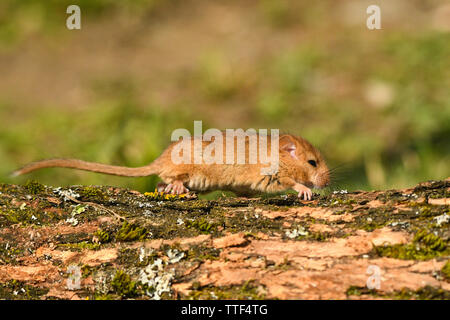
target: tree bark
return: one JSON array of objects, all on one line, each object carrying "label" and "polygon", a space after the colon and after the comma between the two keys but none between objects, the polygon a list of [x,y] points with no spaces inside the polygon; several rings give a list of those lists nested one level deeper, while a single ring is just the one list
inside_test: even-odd
[{"label": "tree bark", "polygon": [[295,194],[266,196],[255,198],[236,198],[226,197],[216,200],[203,200],[192,194],[179,197],[156,193],[145,193],[113,187],[79,186],[55,188],[31,182],[21,186],[0,184],[0,299],[376,299],[450,299],[450,293],[450,227],[450,178],[443,181],[429,181],[408,189],[366,192],[339,190],[326,195],[315,194],[310,202],[299,200]]}]

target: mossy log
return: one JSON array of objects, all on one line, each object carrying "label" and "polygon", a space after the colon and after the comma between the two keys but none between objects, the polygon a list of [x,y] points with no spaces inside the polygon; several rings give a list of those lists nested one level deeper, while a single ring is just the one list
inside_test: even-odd
[{"label": "mossy log", "polygon": [[408,189],[366,192],[341,190],[325,195],[315,195],[312,201],[301,201],[293,194],[246,198],[225,197],[215,200],[201,200],[194,194],[174,196],[154,192],[145,194],[115,187],[80,186],[53,188],[32,181],[22,186],[0,184],[0,299],[374,299],[450,299],[450,179],[442,181],[429,181]]}]

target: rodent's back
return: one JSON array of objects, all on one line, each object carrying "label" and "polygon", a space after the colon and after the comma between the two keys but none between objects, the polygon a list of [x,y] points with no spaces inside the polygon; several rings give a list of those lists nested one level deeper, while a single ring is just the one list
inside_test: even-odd
[{"label": "rodent's back", "polygon": [[[250,190],[262,192],[275,192],[287,189],[279,180],[286,177],[296,177],[301,181],[309,182],[310,169],[307,161],[292,158],[284,149],[286,143],[295,143],[297,147],[297,158],[312,157],[317,160],[321,167],[325,167],[325,171],[329,171],[319,151],[303,138],[290,135],[281,135],[279,141],[279,156],[278,171],[271,175],[265,175],[261,173],[261,168],[267,168],[271,164],[261,163],[260,135],[245,136],[244,150],[239,151],[237,142],[233,143],[234,158],[232,164],[227,164],[226,157],[227,148],[225,132],[222,132],[222,163],[214,163],[206,164],[203,158],[202,163],[193,163],[194,155],[194,140],[201,141],[202,151],[212,151],[211,141],[206,141],[201,137],[185,138],[184,142],[189,146],[191,163],[174,164],[172,160],[172,152],[181,141],[172,143],[161,156],[165,164],[160,173],[161,178],[166,181],[175,180],[185,181],[185,185],[192,190],[203,191],[219,189],[224,190]],[[271,137],[267,135],[267,155],[270,156],[271,144]],[[250,163],[250,157],[256,152],[256,163]],[[245,159],[244,163],[238,164],[238,154]],[[214,157],[216,152],[209,153]],[[251,145],[252,138],[255,143]]]},{"label": "rodent's back", "polygon": [[[186,186],[192,190],[203,191],[219,189],[226,190],[232,190],[238,188],[251,189],[254,184],[255,176],[259,175],[261,167],[265,165],[260,163],[258,154],[258,161],[254,164],[250,164],[250,139],[256,138],[256,150],[259,150],[259,142],[258,135],[251,137],[246,136],[245,139],[243,152],[239,152],[237,143],[233,143],[233,154],[232,163],[227,163],[227,149],[225,132],[222,132],[222,143],[214,139],[211,141],[206,141],[203,136],[199,137],[187,137],[183,140],[172,143],[163,153],[160,157],[164,164],[161,169],[160,175],[163,180],[171,180],[179,178],[185,181]],[[174,163],[173,156],[174,148],[181,148],[180,143],[185,143],[187,148],[190,152],[190,159],[189,163]],[[194,141],[197,141],[201,146],[203,155],[201,163],[194,163]],[[222,148],[217,147],[218,154],[213,149],[213,142],[217,143],[218,147],[222,144]],[[243,157],[243,163],[238,163],[238,157]],[[181,150],[179,154],[180,158],[185,154]],[[209,163],[207,155],[211,156]],[[220,148],[222,151],[222,156],[220,156]],[[219,163],[214,163],[217,159]],[[214,159],[215,155],[219,158]],[[270,150],[270,141],[268,147]]]}]

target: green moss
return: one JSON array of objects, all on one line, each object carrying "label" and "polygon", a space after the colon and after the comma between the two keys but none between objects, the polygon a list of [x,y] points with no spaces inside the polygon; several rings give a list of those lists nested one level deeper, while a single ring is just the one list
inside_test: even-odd
[{"label": "green moss", "polygon": [[0,216],[4,217],[6,221],[4,224],[7,225],[16,224],[20,223],[24,225],[42,225],[58,221],[65,218],[54,211],[47,211],[44,209],[36,208],[32,208],[27,206],[20,208],[0,208]]},{"label": "green moss", "polygon": [[102,203],[106,202],[108,198],[107,196],[100,188],[92,186],[86,186],[76,191],[80,194],[80,199],[83,201],[93,202],[98,203]]},{"label": "green moss", "polygon": [[220,255],[220,250],[212,247],[201,246],[197,245],[192,245],[189,249],[187,253],[187,258],[189,259],[201,261],[210,260],[218,260]]},{"label": "green moss", "polygon": [[98,229],[94,234],[94,236],[98,239],[99,243],[107,243],[111,241],[112,240],[112,236],[110,232],[106,230],[100,229]]},{"label": "green moss", "polygon": [[[309,229],[308,223],[314,224],[318,222],[314,219],[308,217],[303,221],[303,225],[296,225],[298,224],[291,225],[289,229],[285,229],[283,233],[284,233],[284,239],[291,240],[300,240],[321,241],[325,241],[330,238],[331,234],[327,232],[316,232]],[[308,222],[304,221],[307,220]]]},{"label": "green moss", "polygon": [[98,242],[102,244],[109,243],[114,240],[117,242],[137,241],[145,239],[148,233],[146,229],[142,227],[138,227],[137,225],[128,223],[129,222],[124,221],[122,225],[118,229],[110,226],[104,228],[100,228],[95,232],[94,232],[93,236]]},{"label": "green moss", "polygon": [[42,296],[46,294],[49,290],[48,289],[40,288],[29,285],[24,282],[16,280],[11,280],[7,282],[0,284],[0,299],[11,300],[38,300]]},{"label": "green moss", "polygon": [[123,271],[122,270],[118,270],[115,275],[112,281],[111,286],[112,290],[117,294],[122,297],[125,298],[133,297],[138,295],[138,286],[136,282],[131,280],[131,277]]},{"label": "green moss", "polygon": [[377,291],[373,289],[369,289],[366,287],[354,286],[350,286],[346,291],[346,295],[349,296],[356,296],[367,295],[371,295],[375,296],[378,295]]},{"label": "green moss", "polygon": [[320,232],[311,232],[310,235],[309,239],[311,240],[320,241],[326,241],[330,236],[329,234]]},{"label": "green moss", "polygon": [[408,260],[427,260],[436,257],[450,255],[450,248],[448,242],[436,235],[425,230],[420,230],[415,235],[412,243],[406,244],[401,244],[386,246],[374,246],[374,250],[377,255],[394,258]]},{"label": "green moss", "polygon": [[55,240],[57,240],[59,244],[76,243],[84,241],[88,241],[92,238],[91,237],[88,233],[84,232],[80,232],[76,233],[60,234],[55,236]]},{"label": "green moss", "polygon": [[354,199],[344,198],[332,198],[331,202],[332,201],[330,206],[333,207],[351,206],[354,204],[356,204],[356,202]]},{"label": "green moss", "polygon": [[389,299],[402,300],[408,300],[412,299],[423,300],[450,300],[450,292],[446,290],[440,288],[436,288],[429,286],[422,287],[415,291],[407,288],[398,291],[386,292],[381,291],[372,289],[368,289],[367,287],[351,286],[346,290],[346,296],[353,296],[370,295],[376,297]]},{"label": "green moss", "polygon": [[333,212],[333,215],[342,215],[348,212],[346,211],[348,210],[343,209],[345,210],[337,210]]},{"label": "green moss", "polygon": [[98,250],[101,246],[101,244],[88,242],[89,241],[82,241],[84,242],[74,243],[69,243],[59,244],[58,247],[61,247],[69,249],[80,250],[86,249],[93,250]]},{"label": "green moss", "polygon": [[295,238],[295,240],[304,240],[321,241],[326,241],[330,236],[330,235],[326,233],[316,232],[311,232],[309,230],[307,235],[302,235]]},{"label": "green moss", "polygon": [[448,243],[438,236],[432,233],[430,233],[426,230],[421,230],[416,233],[413,242],[422,244],[427,248],[434,251],[443,251],[447,249],[448,249]]},{"label": "green moss", "polygon": [[92,243],[92,235],[82,232],[79,233],[74,233],[61,235],[57,235],[55,238],[58,242],[57,246],[61,248],[68,249],[78,251],[85,249],[94,250],[100,249],[101,245],[100,243]]},{"label": "green moss", "polygon": [[356,216],[351,224],[355,229],[364,230],[368,232],[371,232],[377,229],[384,227],[393,221],[392,207],[388,206],[384,206],[377,208],[371,208],[367,210],[367,214]]},{"label": "green moss", "polygon": [[196,212],[205,213],[209,213],[213,206],[217,204],[215,201],[197,200],[193,200],[191,201],[178,201],[168,202],[164,204],[164,208],[170,209],[174,209],[180,211]]},{"label": "green moss", "polygon": [[436,216],[441,214],[441,210],[440,212],[441,207],[439,206],[432,205],[423,203],[416,203],[414,202],[409,204],[410,207],[416,209],[420,218],[432,218]]},{"label": "green moss", "polygon": [[375,223],[367,223],[361,227],[361,229],[367,231],[367,232],[371,232],[377,229],[384,227],[387,223],[383,223],[379,224]]},{"label": "green moss", "polygon": [[158,253],[156,251],[146,252],[144,257],[140,258],[141,254],[140,249],[124,248],[119,251],[118,257],[116,261],[121,265],[125,266],[129,266],[144,267],[153,262],[158,257]]},{"label": "green moss", "polygon": [[[251,208],[248,212],[243,212],[243,210],[237,210],[233,212],[226,208],[218,210],[214,213],[218,215],[218,217],[215,222],[217,225],[224,226],[227,231],[232,232],[242,232],[256,233],[260,232],[267,233],[278,232],[282,231],[282,219],[272,219],[261,216],[256,218]],[[232,216],[228,216],[232,213]]]},{"label": "green moss", "polygon": [[83,265],[81,268],[81,272],[82,278],[86,278],[91,275],[93,274],[93,273],[96,269],[96,267],[91,266],[87,265]]},{"label": "green moss", "polygon": [[19,187],[15,185],[8,184],[2,183],[0,183],[0,192],[5,193],[17,193],[19,189]]},{"label": "green moss", "polygon": [[386,293],[384,296],[391,299],[406,300],[412,299],[419,300],[450,300],[450,291],[439,288],[428,286],[426,286],[414,291],[406,288],[399,291],[395,291],[391,293]]},{"label": "green moss", "polygon": [[433,212],[429,206],[422,206],[424,205],[420,206],[419,211],[420,216],[425,217],[431,217],[435,215],[436,213]]},{"label": "green moss", "polygon": [[416,194],[423,195],[429,198],[446,198],[450,197],[450,190],[449,192],[450,182],[445,180],[443,181],[432,181],[420,184],[420,185],[415,187],[413,192]]},{"label": "green moss", "polygon": [[146,237],[148,232],[145,228],[139,227],[133,224],[131,224],[125,221],[122,225],[120,229],[118,231],[115,236],[116,241],[131,241],[144,240]]},{"label": "green moss", "polygon": [[189,228],[193,228],[198,230],[202,233],[207,234],[211,233],[215,231],[215,226],[214,224],[209,222],[204,218],[202,216],[202,218],[191,221],[190,220],[186,221],[186,227]]},{"label": "green moss", "polygon": [[440,190],[432,192],[428,195],[429,198],[434,199],[450,198],[450,191],[448,191],[448,187],[447,189]]},{"label": "green moss", "polygon": [[449,259],[441,270],[441,272],[443,275],[445,279],[450,280],[450,261]]},{"label": "green moss", "polygon": [[186,298],[192,300],[258,300],[265,299],[265,294],[260,293],[259,286],[252,280],[250,280],[239,286],[224,286],[220,287],[208,286],[202,287],[197,283],[193,283],[192,287],[193,289],[190,293]]},{"label": "green moss", "polygon": [[44,191],[45,190],[45,186],[33,180],[28,180],[24,186],[24,187],[30,194],[34,194],[35,195],[40,193]]},{"label": "green moss", "polygon": [[16,259],[22,255],[24,251],[24,249],[22,248],[18,248],[8,242],[9,243],[1,243],[0,246],[0,264],[14,264],[16,263]]},{"label": "green moss", "polygon": [[93,297],[94,300],[114,300],[114,296],[109,294],[95,293]]}]

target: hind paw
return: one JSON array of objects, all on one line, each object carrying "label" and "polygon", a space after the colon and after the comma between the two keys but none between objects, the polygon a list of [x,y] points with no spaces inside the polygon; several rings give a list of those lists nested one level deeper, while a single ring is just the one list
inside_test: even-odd
[{"label": "hind paw", "polygon": [[165,185],[161,184],[160,186],[158,183],[158,191],[163,191],[164,193],[177,194],[177,195],[189,193],[189,189],[185,188],[182,182],[176,181],[175,182]]}]

